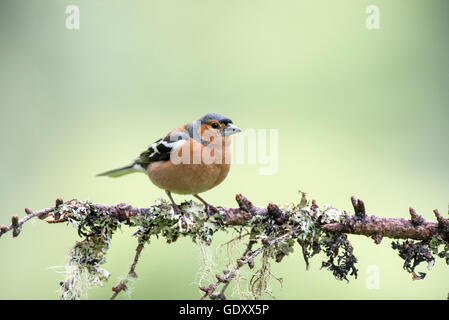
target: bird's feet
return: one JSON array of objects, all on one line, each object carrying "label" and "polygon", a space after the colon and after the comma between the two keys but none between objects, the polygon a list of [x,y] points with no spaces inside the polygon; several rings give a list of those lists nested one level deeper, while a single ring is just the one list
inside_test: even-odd
[{"label": "bird's feet", "polygon": [[217,213],[219,213],[219,210],[214,206],[207,203],[206,205],[205,203],[205,208],[206,212],[209,217],[215,215]]},{"label": "bird's feet", "polygon": [[215,207],[207,202],[203,199],[197,194],[195,194],[194,197],[195,197],[203,203],[205,207],[206,212],[209,217],[215,215],[215,213],[219,213],[219,210]]},{"label": "bird's feet", "polygon": [[194,222],[189,218],[187,214],[183,212],[181,208],[175,203],[171,195],[170,191],[166,190],[166,192],[172,204],[172,207],[174,212],[172,218],[174,219],[178,218],[178,222],[172,227],[177,228],[178,228],[181,233],[187,232],[191,229],[194,224]]},{"label": "bird's feet", "polygon": [[183,213],[183,212],[176,203],[173,202],[172,205],[173,210],[175,215],[182,215]]}]

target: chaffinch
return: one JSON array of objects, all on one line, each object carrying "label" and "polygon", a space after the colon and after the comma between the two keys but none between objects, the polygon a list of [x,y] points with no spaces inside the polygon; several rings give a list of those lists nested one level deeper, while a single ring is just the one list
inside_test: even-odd
[{"label": "chaffinch", "polygon": [[135,172],[142,172],[147,174],[152,182],[160,188],[165,190],[173,206],[175,213],[180,213],[181,211],[170,193],[193,195],[205,205],[207,213],[211,215],[211,210],[217,210],[198,195],[198,194],[214,188],[225,179],[230,169],[231,154],[230,149],[231,135],[242,131],[233,124],[232,120],[222,115],[215,113],[208,113],[199,119],[175,129],[170,132],[163,138],[150,145],[134,162],[126,166],[99,174],[98,176],[118,177]]}]

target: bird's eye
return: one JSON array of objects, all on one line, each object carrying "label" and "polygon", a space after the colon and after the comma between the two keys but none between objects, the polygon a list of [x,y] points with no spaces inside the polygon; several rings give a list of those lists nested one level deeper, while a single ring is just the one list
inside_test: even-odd
[{"label": "bird's eye", "polygon": [[211,127],[215,129],[219,128],[219,124],[215,122],[213,122],[211,126],[213,126]]}]

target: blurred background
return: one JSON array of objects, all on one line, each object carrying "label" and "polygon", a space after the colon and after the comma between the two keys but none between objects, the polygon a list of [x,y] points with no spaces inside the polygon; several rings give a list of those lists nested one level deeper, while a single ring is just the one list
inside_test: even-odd
[{"label": "blurred background", "polygon": [[[387,217],[408,217],[408,207],[412,206],[427,219],[434,219],[432,208],[446,214],[449,200],[449,87],[448,37],[449,27],[449,2],[443,0],[309,1],[285,0],[178,1],[48,0],[35,1],[1,0],[0,5],[0,204],[0,224],[9,224],[11,214],[24,215],[23,208],[39,209],[52,206],[56,197],[88,199],[95,202],[113,204],[125,202],[138,206],[148,206],[165,193],[151,184],[144,175],[136,174],[117,179],[96,178],[94,174],[126,164],[152,143],[173,128],[211,112],[224,113],[243,129],[279,129],[279,169],[274,175],[259,175],[260,164],[235,164],[224,184],[202,195],[212,204],[234,207],[234,194],[241,193],[257,204],[299,202],[299,189],[321,204],[329,203],[340,209],[351,211],[350,195],[364,199],[369,214]],[[320,270],[322,256],[313,258],[307,272],[299,248],[281,263],[272,265],[272,271],[284,283],[272,282],[274,296],[279,299],[445,299],[449,291],[449,268],[440,258],[424,280],[413,282],[387,238],[378,246],[369,238],[349,236],[358,258],[359,278],[348,283],[335,280],[329,271]],[[49,225],[37,220],[25,225],[19,238],[12,239],[10,233],[0,239],[0,299],[58,299],[58,282],[64,277],[50,267],[64,265],[67,253],[78,237],[76,230],[63,224]],[[134,299],[197,299],[200,295],[196,283],[202,262],[199,248],[186,238],[171,245],[155,238],[144,250],[136,271],[140,275],[130,296]],[[133,230],[126,227],[115,235],[105,268],[113,274],[105,286],[88,291],[90,300],[110,297],[112,287],[125,275],[133,258],[136,242],[131,236]],[[65,9],[71,3],[80,8],[80,30],[67,30]],[[365,25],[367,5],[380,7],[380,30],[368,30]],[[368,289],[370,265],[379,271],[379,289]],[[215,253],[233,234],[218,234],[210,250]],[[191,196],[175,196],[176,201],[191,200]]]}]

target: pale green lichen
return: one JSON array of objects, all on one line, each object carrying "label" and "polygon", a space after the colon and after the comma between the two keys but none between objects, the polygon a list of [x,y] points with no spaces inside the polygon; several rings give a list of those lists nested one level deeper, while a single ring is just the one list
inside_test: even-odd
[{"label": "pale green lichen", "polygon": [[88,288],[92,286],[102,286],[104,282],[108,280],[110,275],[108,271],[100,267],[106,262],[105,255],[109,246],[104,246],[96,241],[82,241],[76,243],[69,253],[68,260],[65,270],[66,278],[60,283],[61,287],[61,299],[68,300],[78,299],[83,297],[87,297],[86,293]]},{"label": "pale green lichen", "polygon": [[321,213],[321,221],[323,224],[334,223],[342,222],[344,220],[345,214],[328,204],[324,205],[324,209]]},{"label": "pale green lichen", "polygon": [[272,296],[272,288],[270,283],[272,278],[276,278],[282,285],[282,279],[278,279],[272,274],[271,269],[270,259],[273,258],[273,248],[267,248],[264,252],[261,259],[261,266],[253,275],[250,280],[249,285],[251,295],[250,298],[254,299],[258,299],[266,295],[273,297]]},{"label": "pale green lichen", "polygon": [[217,265],[212,252],[211,251],[211,247],[205,242],[200,240],[198,243],[198,248],[200,253],[201,261],[201,265],[200,269],[197,274],[195,283],[197,287],[206,285],[206,284],[214,281],[215,279],[214,273],[216,270]]},{"label": "pale green lichen", "polygon": [[[205,279],[213,277],[212,273],[216,268],[215,258],[205,248],[210,245],[216,231],[227,230],[219,213],[209,217],[202,206],[192,201],[185,202],[180,205],[183,214],[176,214],[170,203],[159,198],[154,205],[148,208],[146,214],[131,216],[122,221],[99,209],[88,201],[71,200],[58,207],[56,215],[64,215],[65,219],[77,229],[80,236],[84,237],[83,241],[77,242],[70,252],[66,269],[67,275],[61,286],[63,299],[75,299],[83,297],[85,288],[94,285],[102,285],[109,277],[109,273],[101,267],[106,261],[106,254],[110,246],[113,233],[124,224],[138,228],[134,235],[141,245],[149,243],[152,237],[162,237],[169,243],[175,242],[182,236],[189,236],[194,243],[198,244],[203,255],[203,268],[197,283],[201,284]],[[320,226],[324,223],[339,222],[345,215],[329,205],[322,211],[315,205],[309,203],[303,193],[300,203],[284,205],[280,209],[277,217],[265,216],[253,216],[240,230],[247,233],[255,243],[263,243],[264,249],[257,272],[247,276],[242,270],[238,270],[233,277],[240,295],[257,299],[265,295],[271,295],[270,279],[275,278],[271,272],[270,261],[280,262],[284,257],[292,254],[296,243],[299,242],[306,260],[320,251],[324,234]],[[231,252],[226,269],[235,268],[236,259],[247,247],[239,236],[236,241],[230,241],[228,248]],[[247,280],[249,291],[241,290],[240,280]],[[133,280],[127,276],[124,280]]]},{"label": "pale green lichen", "polygon": [[432,253],[438,255],[438,257],[445,259],[445,263],[449,265],[449,242],[445,241],[440,236],[432,238],[429,242],[429,248],[431,249]]},{"label": "pale green lichen", "polygon": [[[107,213],[97,210],[93,204],[87,201],[83,202],[77,200],[73,200],[68,202],[59,208],[59,214],[64,214],[66,220],[77,228],[79,234],[84,236],[85,239],[76,243],[74,247],[70,250],[66,267],[66,278],[61,283],[61,299],[77,299],[83,297],[84,288],[91,286],[102,286],[108,279],[110,275],[109,272],[101,267],[106,261],[106,255],[111,244],[112,235],[121,224],[117,219],[111,219]],[[76,201],[77,205],[77,209],[71,209],[70,204]]]},{"label": "pale green lichen", "polygon": [[[106,261],[106,254],[110,246],[113,233],[126,222],[111,217],[107,212],[100,211],[90,201],[82,201],[74,199],[65,203],[58,208],[54,215],[63,215],[67,221],[77,229],[80,236],[85,237],[83,241],[78,242],[70,251],[66,268],[66,278],[61,283],[61,299],[76,299],[84,297],[85,287],[101,285],[109,278],[109,273],[101,267]],[[150,207],[148,214],[133,216],[126,223],[133,227],[139,227],[135,234],[140,244],[149,243],[152,236],[164,237],[168,243],[174,242],[181,236],[190,236],[194,242],[210,244],[213,234],[222,228],[219,216],[208,217],[202,206],[191,201],[181,204],[182,215],[175,214],[170,204],[163,199],[159,199],[154,206]]]}]

